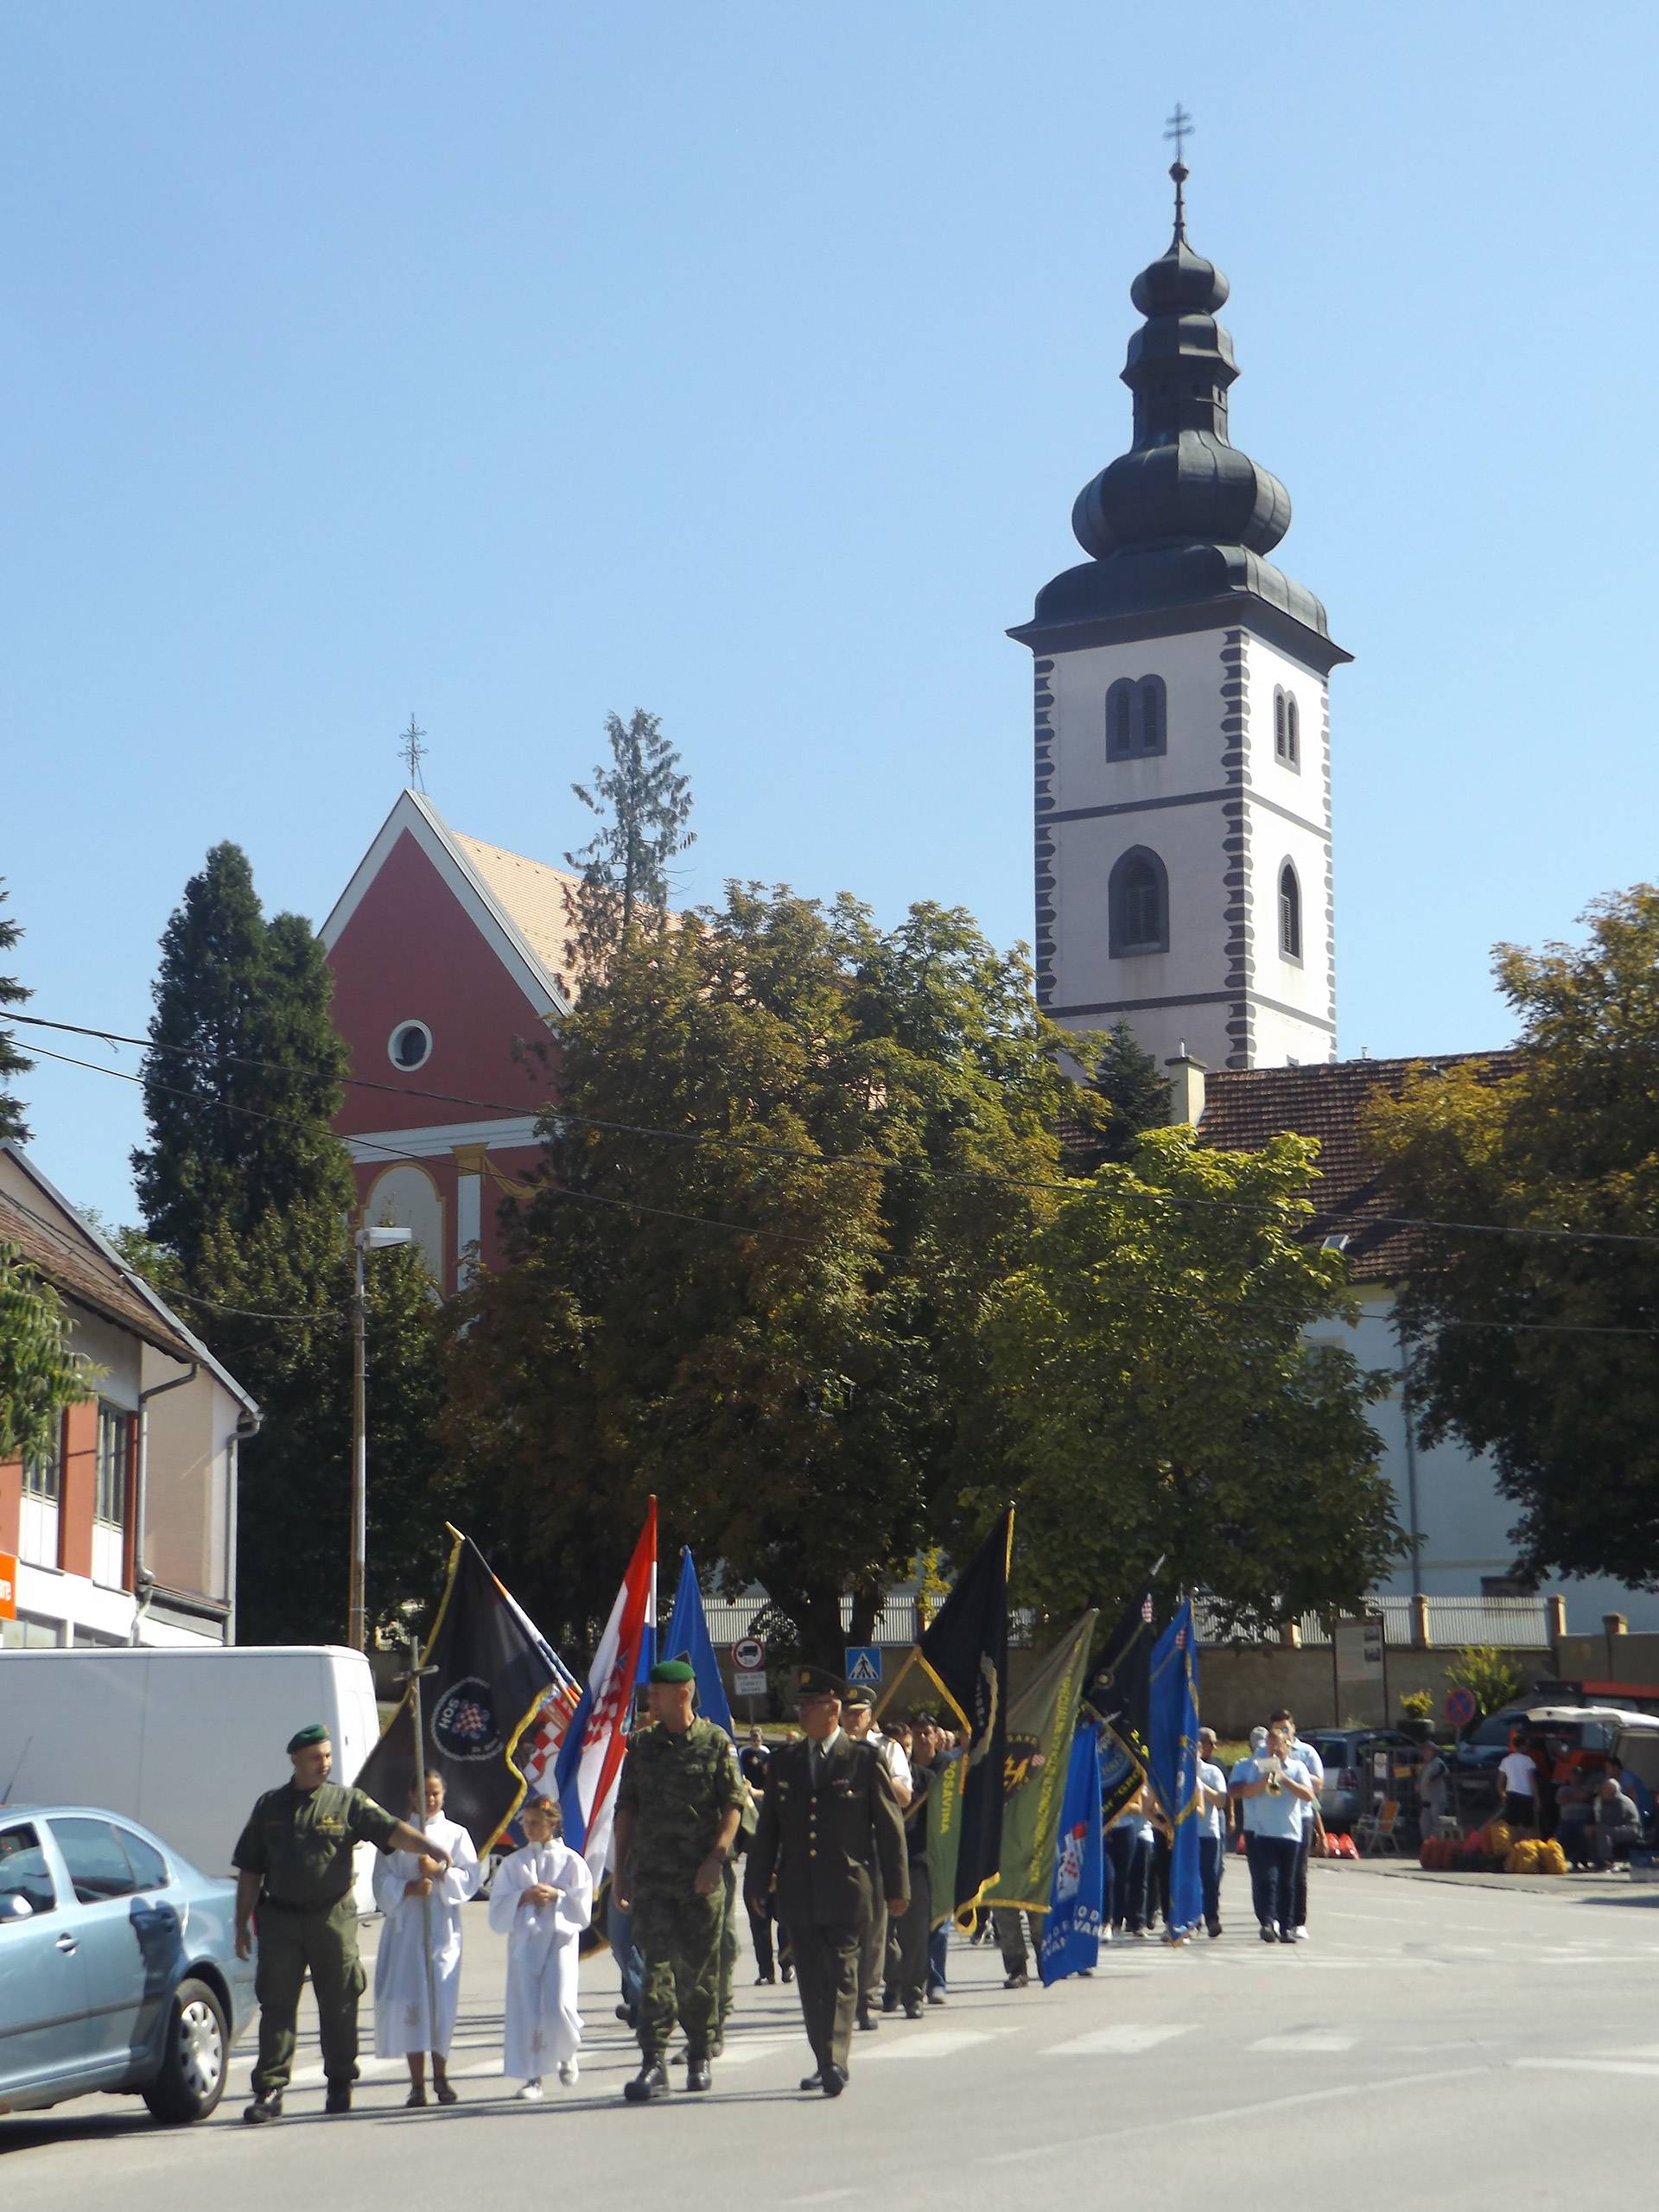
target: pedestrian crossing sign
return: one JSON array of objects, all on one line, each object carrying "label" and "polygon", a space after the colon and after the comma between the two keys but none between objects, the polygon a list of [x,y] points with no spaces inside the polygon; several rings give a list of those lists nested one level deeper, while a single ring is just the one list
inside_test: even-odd
[{"label": "pedestrian crossing sign", "polygon": [[848,1683],[852,1687],[880,1687],[882,1678],[880,1647],[874,1645],[847,1647],[845,1672]]}]

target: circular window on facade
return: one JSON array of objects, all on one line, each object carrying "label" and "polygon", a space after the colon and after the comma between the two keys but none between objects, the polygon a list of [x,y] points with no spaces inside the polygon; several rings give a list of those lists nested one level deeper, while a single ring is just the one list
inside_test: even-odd
[{"label": "circular window on facade", "polygon": [[432,1048],[432,1035],[427,1026],[417,1020],[402,1022],[392,1031],[388,1046],[389,1056],[394,1066],[405,1072],[419,1069],[429,1058]]}]

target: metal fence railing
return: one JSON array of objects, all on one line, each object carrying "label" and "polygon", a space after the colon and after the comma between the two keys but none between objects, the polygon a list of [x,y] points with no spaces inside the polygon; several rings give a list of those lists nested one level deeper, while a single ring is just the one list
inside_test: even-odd
[{"label": "metal fence railing", "polygon": [[[705,1599],[704,1606],[710,1637],[716,1647],[729,1645],[751,1632],[753,1624],[767,1606],[768,1599],[753,1595],[734,1601]],[[869,1641],[884,1647],[908,1647],[916,1642],[923,1624],[918,1602],[913,1594],[890,1596],[879,1612]],[[1036,1632],[1034,1614],[1027,1609],[1014,1608],[1009,1616],[1009,1639],[1012,1649],[1030,1645]],[[842,1633],[850,1635],[853,1601],[845,1596],[841,1604]]]}]

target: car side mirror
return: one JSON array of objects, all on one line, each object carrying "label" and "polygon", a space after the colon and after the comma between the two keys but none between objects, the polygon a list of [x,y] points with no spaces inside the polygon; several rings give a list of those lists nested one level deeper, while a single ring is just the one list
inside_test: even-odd
[{"label": "car side mirror", "polygon": [[34,1910],[27,1897],[16,1892],[0,1893],[0,1926],[10,1921],[25,1920],[34,1916]]}]

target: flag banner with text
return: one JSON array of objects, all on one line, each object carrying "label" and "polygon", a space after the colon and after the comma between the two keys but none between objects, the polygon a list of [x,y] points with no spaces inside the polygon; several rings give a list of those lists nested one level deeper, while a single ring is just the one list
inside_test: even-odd
[{"label": "flag banner with text", "polygon": [[1045,1987],[1071,1974],[1090,1972],[1097,1966],[1104,1903],[1104,1853],[1102,1815],[1102,1772],[1096,1726],[1085,1719],[1074,1732],[1060,1819],[1058,1847],[1047,1916],[1044,1922],[1038,1962],[1040,1979]]},{"label": "flag banner with text", "polygon": [[1104,1820],[1108,1827],[1146,1781],[1147,1771],[1147,1713],[1154,1621],[1151,1588],[1128,1604],[1115,1626],[1084,1692],[1084,1704],[1106,1726],[1107,1739],[1101,1748]]},{"label": "flag banner with text", "polygon": [[1071,1750],[1096,1614],[1091,1608],[1056,1646],[1023,1688],[1010,1701],[1004,1774],[1004,1797],[999,1873],[983,1901],[990,1906],[1015,1906],[1039,1913],[1048,1910]]},{"label": "flag banner with text", "polygon": [[[444,1777],[446,1814],[466,1827],[481,1855],[511,1821],[526,1790],[525,1744],[550,1705],[567,1720],[576,1705],[574,1678],[469,1539],[455,1531],[445,1590],[422,1663],[433,1670],[419,1683],[425,1769]],[[407,1813],[416,1776],[413,1686],[355,1779],[356,1784],[399,1817]]]},{"label": "flag banner with text", "polygon": [[701,1589],[691,1550],[683,1547],[681,1571],[668,1629],[659,1631],[660,1656],[685,1662],[694,1668],[698,1710],[734,1738],[735,1733],[730,1707],[707,1624]]},{"label": "flag banner with text", "polygon": [[1198,1925],[1202,1918],[1198,1733],[1199,1719],[1196,1639],[1190,1599],[1184,1599],[1154,1648],[1151,1659],[1149,1750],[1151,1782],[1172,1827],[1169,1930],[1176,1937]]}]

